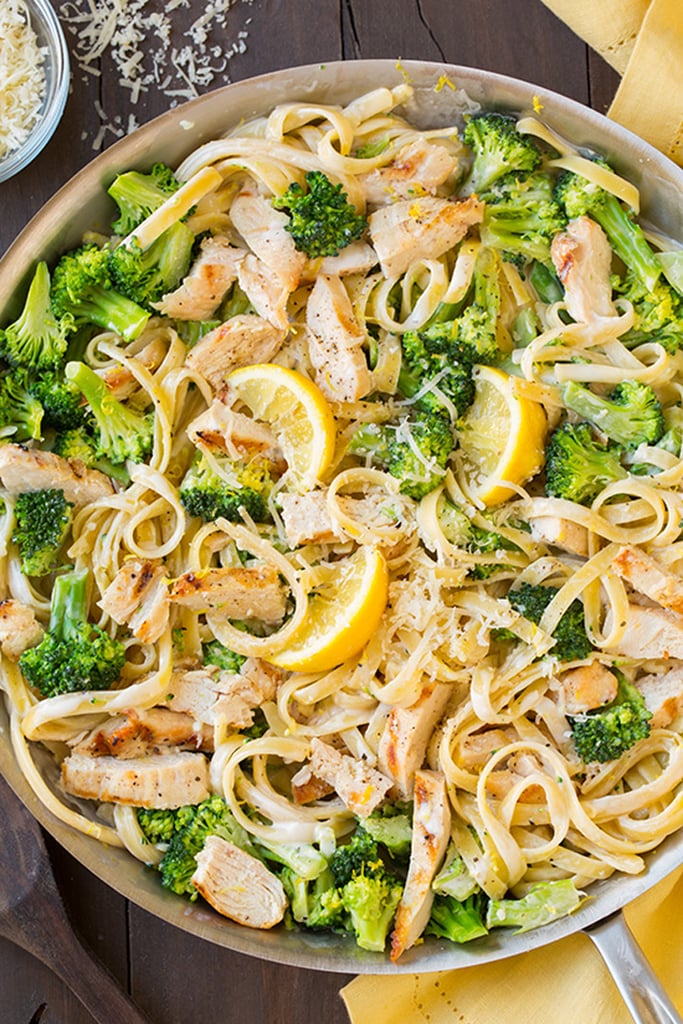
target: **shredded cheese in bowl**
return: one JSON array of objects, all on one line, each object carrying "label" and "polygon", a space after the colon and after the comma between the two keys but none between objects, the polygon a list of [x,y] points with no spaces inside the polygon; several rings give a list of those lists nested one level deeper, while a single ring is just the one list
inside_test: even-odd
[{"label": "shredded cheese in bowl", "polygon": [[4,0],[0,5],[0,181],[6,180],[29,163],[43,147],[52,134],[63,112],[69,85],[69,65],[67,48],[58,20],[48,0]]},{"label": "shredded cheese in bowl", "polygon": [[30,21],[30,17],[23,0],[9,0],[0,10],[0,157],[5,157],[7,153],[18,148],[27,138],[38,119],[42,100],[45,92],[44,49],[40,47]]}]

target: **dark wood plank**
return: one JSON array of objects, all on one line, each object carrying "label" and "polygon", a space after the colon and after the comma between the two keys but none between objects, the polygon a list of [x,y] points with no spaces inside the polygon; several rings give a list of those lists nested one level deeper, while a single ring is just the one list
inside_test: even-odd
[{"label": "dark wood plank", "polygon": [[589,99],[585,45],[541,3],[524,0],[448,0],[411,0],[401,4],[400,16],[391,16],[385,0],[343,0],[345,44],[344,56],[353,58],[396,57],[435,60],[474,66],[528,80],[586,103]]},{"label": "dark wood plank", "polygon": [[130,906],[131,988],[137,1002],[155,1024],[188,1024],[201,1021],[219,1020],[224,1024],[314,1024],[345,1024],[348,1019],[338,991],[352,976],[302,970],[260,961],[215,946],[172,927],[139,908]]},{"label": "dark wood plank", "polygon": [[613,99],[620,81],[620,75],[596,52],[590,49],[588,62],[590,90],[590,107],[602,113],[606,113]]}]

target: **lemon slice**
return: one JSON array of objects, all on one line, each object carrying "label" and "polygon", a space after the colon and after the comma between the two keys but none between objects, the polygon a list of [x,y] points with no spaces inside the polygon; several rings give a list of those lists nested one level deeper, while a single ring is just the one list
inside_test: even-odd
[{"label": "lemon slice", "polygon": [[269,424],[277,437],[288,465],[289,480],[298,491],[303,492],[311,489],[329,466],[334,455],[336,431],[334,417],[322,392],[312,381],[293,370],[274,364],[267,363],[241,367],[229,374],[228,381],[234,395],[249,408],[254,417]]},{"label": "lemon slice", "polygon": [[267,658],[274,664],[291,671],[308,672],[325,671],[335,667],[359,652],[371,638],[378,626],[386,606],[388,593],[388,571],[384,557],[378,549],[363,545],[350,557],[331,566],[329,576],[309,597],[306,617],[286,647]]},{"label": "lemon slice", "polygon": [[515,393],[515,378],[494,367],[478,366],[474,370],[475,400],[461,421],[460,434],[460,446],[464,487],[471,497],[482,502],[489,507],[499,504],[513,496],[514,491],[502,485],[501,481],[522,485],[540,470],[543,464],[547,419],[543,408],[539,403]]}]

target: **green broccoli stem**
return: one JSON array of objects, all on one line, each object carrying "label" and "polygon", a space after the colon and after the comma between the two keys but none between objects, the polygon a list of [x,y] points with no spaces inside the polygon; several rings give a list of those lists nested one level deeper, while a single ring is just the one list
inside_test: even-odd
[{"label": "green broccoli stem", "polygon": [[52,593],[49,631],[55,638],[63,640],[78,634],[79,627],[87,620],[87,592],[88,570],[76,570],[72,572],[57,576],[55,580]]},{"label": "green broccoli stem", "polygon": [[655,254],[647,243],[641,228],[630,216],[614,195],[608,193],[603,202],[590,210],[591,215],[605,231],[612,247],[621,260],[635,273],[649,291],[653,289],[661,273],[661,266]]},{"label": "green broccoli stem", "polygon": [[563,289],[557,277],[542,262],[534,262],[529,273],[529,280],[537,295],[541,302],[549,304],[559,301],[563,298]]},{"label": "green broccoli stem", "polygon": [[102,328],[118,334],[127,341],[131,341],[138,337],[145,327],[150,316],[149,312],[136,303],[117,292],[111,291],[99,286],[91,286],[88,291],[88,298],[80,300],[77,304],[80,315]]}]

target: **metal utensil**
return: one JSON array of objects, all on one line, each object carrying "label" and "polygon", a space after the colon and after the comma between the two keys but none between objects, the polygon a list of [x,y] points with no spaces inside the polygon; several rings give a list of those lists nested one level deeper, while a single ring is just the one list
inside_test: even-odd
[{"label": "metal utensil", "polygon": [[67,917],[54,877],[39,826],[4,780],[0,777],[0,928],[0,934],[39,959],[59,976],[100,1024],[146,1024],[147,1020],[128,998],[105,968],[88,953],[78,940]]}]

